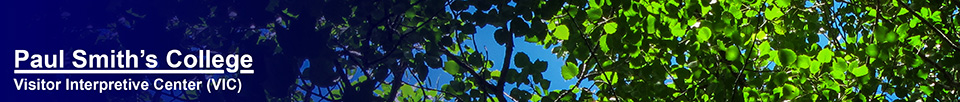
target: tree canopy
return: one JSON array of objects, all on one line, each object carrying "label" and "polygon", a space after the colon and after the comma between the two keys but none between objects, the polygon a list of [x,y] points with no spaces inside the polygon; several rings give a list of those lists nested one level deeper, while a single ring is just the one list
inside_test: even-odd
[{"label": "tree canopy", "polygon": [[[210,1],[179,1],[210,5],[194,6],[190,14],[179,12],[159,17],[153,16],[136,7],[125,8],[124,21],[116,21],[110,30],[133,29],[130,23],[149,22],[153,18],[165,23],[165,32],[183,34],[184,47],[201,47],[228,52],[244,52],[248,49],[266,50],[254,52],[270,56],[270,71],[257,74],[269,76],[263,83],[267,99],[278,101],[547,101],[772,101],[786,100],[805,101],[848,101],[927,100],[960,101],[958,75],[960,66],[958,55],[958,2],[934,0],[668,0],[418,0],[270,0],[263,2],[238,5],[214,4]],[[547,61],[533,59],[524,52],[515,50],[515,43],[533,43],[552,50],[555,56],[564,60],[561,67],[547,67]],[[495,40],[506,52],[488,52],[474,42],[495,42],[473,40],[480,26],[495,27]],[[433,82],[430,72],[453,76],[454,80],[449,82]],[[550,82],[576,81],[568,88],[549,90]],[[112,38],[109,31],[90,30],[109,42]],[[504,53],[503,59],[491,59],[489,53]],[[546,80],[543,76],[561,76],[564,80]],[[562,69],[561,73],[544,73],[547,69]],[[506,88],[507,84],[534,89]],[[441,87],[430,87],[426,83],[441,84]]]}]

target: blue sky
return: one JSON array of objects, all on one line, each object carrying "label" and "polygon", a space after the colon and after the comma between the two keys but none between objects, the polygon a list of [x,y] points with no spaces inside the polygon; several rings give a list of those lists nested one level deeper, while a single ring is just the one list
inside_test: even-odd
[{"label": "blue sky", "polygon": [[[565,63],[564,58],[559,58],[552,52],[552,48],[557,46],[552,46],[548,48],[544,48],[544,45],[538,45],[534,43],[530,43],[525,41],[524,37],[516,37],[513,39],[515,47],[512,55],[516,56],[518,52],[523,52],[529,56],[532,62],[538,60],[545,61],[548,63],[547,70],[542,73],[543,78],[550,81],[550,87],[542,91],[547,92],[555,90],[569,89],[569,86],[574,85],[577,81],[576,79],[568,80],[564,80],[561,74],[561,68]],[[491,25],[479,25],[477,28],[477,33],[473,36],[476,41],[476,45],[480,48],[474,48],[480,51],[488,52],[486,56],[488,59],[494,61],[494,67],[490,70],[500,70],[503,63],[503,61],[505,46],[499,45],[494,38],[494,32],[499,29],[508,29],[506,28],[498,28]],[[442,80],[450,80],[452,76],[445,73],[431,73],[431,76],[440,76]],[[527,85],[520,85],[518,89],[533,92],[533,89]],[[584,80],[580,86],[589,86],[594,83],[589,80]],[[512,89],[518,86],[515,84],[507,84],[504,89]],[[474,6],[469,6],[466,13],[474,13],[468,11],[478,11]],[[462,45],[473,45],[475,41],[467,40]],[[511,63],[510,68],[520,71],[522,70],[514,66],[514,63]],[[509,2],[507,6],[515,6],[515,2]],[[496,8],[497,4],[491,7]],[[448,6],[447,11],[451,11]],[[527,79],[532,79],[531,76]],[[437,71],[443,71],[438,69],[437,69]]]},{"label": "blue sky", "polygon": [[[545,49],[542,45],[538,45],[534,43],[525,42],[523,37],[514,38],[515,45],[513,55],[519,52],[524,52],[530,57],[531,61],[541,60],[548,62],[547,71],[542,73],[544,78],[551,81],[550,86],[548,90],[553,90],[568,89],[569,86],[575,84],[575,80],[564,80],[560,74],[561,73],[560,68],[565,62],[560,58],[553,54],[551,49]],[[491,26],[484,26],[482,27],[478,27],[478,31],[474,36],[474,40],[476,40],[478,48],[476,50],[484,52],[489,52],[486,57],[494,62],[493,68],[489,68],[492,70],[499,70],[503,64],[504,51],[506,50],[504,46],[498,44],[494,37],[494,33],[498,28]],[[439,86],[452,80],[452,76],[446,73],[441,69],[431,69],[430,77],[439,82],[439,84],[435,83],[435,87],[441,87]],[[520,85],[519,89],[523,90],[532,91],[533,89],[526,85]],[[507,84],[504,89],[512,89],[517,86],[514,84]],[[462,45],[473,45],[473,41],[467,39]],[[593,82],[586,80],[580,86],[589,86]],[[510,68],[517,70],[521,70],[511,63]]]},{"label": "blue sky", "polygon": [[[564,80],[560,73],[560,67],[566,63],[562,60],[566,58],[559,58],[554,54],[552,52],[552,48],[544,48],[543,45],[538,45],[534,43],[526,42],[523,37],[516,37],[514,40],[515,47],[512,55],[515,55],[519,52],[523,52],[529,56],[532,61],[540,60],[548,62],[547,70],[542,73],[543,78],[551,81],[550,88],[543,91],[569,89],[569,86],[574,85],[576,80]],[[491,25],[481,25],[476,27],[478,32],[473,36],[473,40],[466,40],[460,45],[470,45],[471,48],[475,39],[476,41],[476,45],[480,48],[474,48],[478,51],[488,52],[490,53],[485,53],[488,60],[492,60],[494,63],[492,70],[498,70],[502,67],[505,48],[505,46],[499,45],[494,38],[494,32],[500,28],[495,27]],[[444,73],[442,69],[431,69],[430,77],[435,79],[432,81],[441,82],[439,83],[434,83],[433,86],[438,88],[442,85],[452,80],[452,76],[446,73]],[[520,85],[519,89],[533,92],[533,89],[526,85]],[[593,82],[585,79],[580,86],[590,86]],[[513,84],[507,84],[504,89],[511,89],[516,88],[517,85]],[[470,6],[466,11],[475,11],[477,10],[474,6]],[[517,68],[512,62],[510,68],[520,71],[521,69]],[[511,2],[507,4],[512,6],[516,3]],[[449,6],[446,11],[450,11]],[[495,4],[492,8],[496,8]],[[466,12],[470,14],[474,12]],[[528,79],[532,79],[529,76]]]}]

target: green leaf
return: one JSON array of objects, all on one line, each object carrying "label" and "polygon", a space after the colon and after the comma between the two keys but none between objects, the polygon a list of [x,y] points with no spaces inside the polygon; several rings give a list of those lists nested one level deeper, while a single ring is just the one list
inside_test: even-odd
[{"label": "green leaf", "polygon": [[522,36],[528,33],[520,33],[523,32],[529,31],[530,28],[527,23],[523,19],[519,18],[514,18],[514,19],[510,21],[510,26],[509,30],[512,32],[514,32],[516,37],[518,37]]},{"label": "green leaf", "polygon": [[800,55],[797,60],[797,65],[802,68],[810,68],[811,61],[811,57],[810,57],[806,55]]},{"label": "green leaf", "polygon": [[929,76],[927,75],[929,75],[928,72],[927,72],[923,70],[917,70],[917,77],[919,77],[925,80],[928,79]]},{"label": "green leaf", "polygon": [[451,60],[447,61],[446,61],[444,65],[444,69],[447,73],[457,76],[461,74],[460,71],[460,66],[455,61]]},{"label": "green leaf", "polygon": [[[733,15],[735,19],[741,19],[743,16],[743,14],[740,8],[741,8],[741,5],[738,3],[734,3],[730,5],[728,9],[725,10],[730,13],[731,13],[732,17]],[[740,2],[738,1],[733,1],[736,2]]]},{"label": "green leaf", "polygon": [[538,102],[543,98],[539,95],[532,95],[531,99],[529,100],[534,102]]},{"label": "green leaf", "polygon": [[922,8],[921,9],[919,15],[922,15],[919,17],[931,17],[929,16],[931,12],[930,8],[924,7]]},{"label": "green leaf", "polygon": [[869,72],[869,68],[868,68],[864,66],[860,66],[855,68],[850,72],[853,74],[857,77],[864,76],[862,75],[867,75]]},{"label": "green leaf", "polygon": [[294,18],[298,18],[299,15],[298,14],[294,14],[290,12],[288,12],[288,10],[289,8],[282,10],[283,13],[290,17]]},{"label": "green leaf", "polygon": [[795,52],[793,50],[789,49],[782,49],[778,51],[780,56],[779,55],[780,61],[781,64],[782,62],[782,65],[787,66],[791,65],[795,62],[797,57]]},{"label": "green leaf", "polygon": [[838,59],[837,62],[833,63],[832,67],[832,71],[831,73],[834,78],[839,79],[845,79],[845,74],[847,65],[845,64],[848,62],[843,61]]},{"label": "green leaf", "polygon": [[635,15],[640,14],[633,8],[629,8],[625,10],[623,10],[624,17],[625,16],[630,17],[637,16]]},{"label": "green leaf", "polygon": [[669,26],[671,31],[671,34],[673,34],[673,37],[682,37],[686,34],[686,30],[684,28],[686,27],[681,27],[681,24],[679,23],[674,23]]},{"label": "green leaf", "polygon": [[874,32],[872,32],[874,37],[877,41],[883,42],[887,42],[889,38],[887,37],[894,34],[893,33],[889,33],[889,31],[887,27],[883,26],[878,26]]},{"label": "green leaf", "polygon": [[911,28],[916,27],[920,22],[921,24],[921,22],[920,18],[914,16],[910,21],[909,19],[910,23],[909,21],[909,25]]},{"label": "green leaf", "polygon": [[773,20],[784,15],[782,11],[778,8],[774,7],[776,8],[771,8],[764,11],[765,17],[765,18],[769,20]]},{"label": "green leaf", "polygon": [[[441,38],[441,41],[440,41],[443,46],[451,46],[453,43],[453,39],[449,36],[445,36]],[[456,52],[455,50],[454,52]]]},{"label": "green leaf", "polygon": [[725,51],[726,53],[726,59],[730,61],[736,61],[741,54],[740,55],[740,50],[737,46],[733,45],[732,45]]},{"label": "green leaf", "polygon": [[711,30],[709,27],[702,27],[698,29],[697,40],[699,42],[708,41],[712,35],[712,31]]},{"label": "green leaf", "polygon": [[612,34],[616,32],[617,30],[618,24],[615,22],[609,22],[603,25],[604,31],[608,34]]},{"label": "green leaf", "polygon": [[554,36],[559,39],[562,40],[568,40],[569,38],[569,33],[570,33],[567,26],[565,25],[559,25],[561,26],[557,26],[555,31],[553,32],[553,36]]},{"label": "green leaf", "polygon": [[551,81],[547,80],[544,80],[540,82],[541,88],[544,90],[550,89],[549,88],[551,84]]},{"label": "green leaf", "polygon": [[867,51],[865,51],[867,55],[873,57],[877,57],[878,53],[878,49],[876,44],[871,44],[867,45],[867,46],[865,50]]},{"label": "green leaf", "polygon": [[575,77],[579,74],[579,69],[575,64],[571,62],[567,62],[566,65],[563,66],[561,70],[562,74],[562,76],[565,80],[569,80]]},{"label": "green leaf", "polygon": [[933,93],[934,91],[928,86],[920,86],[920,89],[924,94],[929,95]]},{"label": "green leaf", "polygon": [[618,80],[620,80],[616,72],[607,71],[609,72],[605,72],[601,75],[597,75],[597,76],[600,81],[606,81],[610,83],[611,84],[617,84],[618,82]]},{"label": "green leaf", "polygon": [[[762,31],[757,32],[755,37],[754,39],[758,40],[765,39],[769,36],[768,35],[765,31],[760,30]],[[764,48],[768,48],[770,47],[766,47]]]},{"label": "green leaf", "polygon": [[526,67],[532,64],[529,59],[528,55],[522,52],[518,52],[516,56],[515,54],[514,65],[517,67]]},{"label": "green leaf", "polygon": [[899,13],[898,11],[897,15],[903,15],[909,12],[908,11],[906,8],[900,8]]},{"label": "green leaf", "polygon": [[829,49],[824,49],[820,51],[817,56],[817,60],[823,63],[827,63],[831,62],[832,59],[834,55],[834,52]]},{"label": "green leaf", "polygon": [[536,61],[532,64],[524,68],[524,70],[530,71],[538,73],[543,72],[547,69],[547,65],[548,66],[546,61],[536,60],[538,61]]},{"label": "green leaf", "polygon": [[782,8],[786,8],[790,6],[791,4],[791,0],[777,0],[776,3],[777,6]]},{"label": "green leaf", "polygon": [[764,55],[765,55],[770,52],[770,47],[769,43],[765,42],[763,42],[758,46],[757,47],[759,54]]},{"label": "green leaf", "polygon": [[775,28],[775,33],[781,35],[782,35],[786,34],[787,30],[787,28],[781,25],[776,24],[772,26]]},{"label": "green leaf", "polygon": [[401,89],[401,93],[413,93],[413,87],[408,85],[405,85],[401,86],[400,91]]},{"label": "green leaf", "polygon": [[822,66],[820,62],[821,61],[810,61],[810,65],[809,69],[811,73],[819,73],[821,69],[821,65]]},{"label": "green leaf", "polygon": [[588,17],[590,17],[587,19],[594,20],[599,20],[603,14],[602,9],[601,9],[598,7],[592,7],[592,9],[588,9],[587,12]]},{"label": "green leaf", "polygon": [[746,10],[748,11],[744,14],[750,16],[758,15],[758,11],[756,10]]},{"label": "green leaf", "polygon": [[896,41],[899,35],[900,36],[909,36],[908,32],[907,31],[911,29],[907,23],[903,23],[897,27],[896,32],[898,34],[890,34],[890,36],[887,36],[886,41]]},{"label": "green leaf", "polygon": [[604,52],[604,53],[609,51],[610,50],[610,46],[609,48],[608,43],[606,43],[608,38],[608,35],[602,35],[600,38],[598,43],[600,48],[602,49],[600,50]]},{"label": "green leaf", "polygon": [[[643,21],[646,21],[646,25],[644,26],[646,26],[645,30],[648,31],[653,32],[651,33],[656,32],[658,28],[654,27],[660,22],[657,22],[657,18],[651,15],[647,15],[647,16],[643,18],[647,18]],[[663,33],[662,31],[661,33]]]},{"label": "green leaf", "polygon": [[839,89],[841,88],[840,87],[839,83],[835,82],[837,81],[829,80],[824,80],[824,82],[822,83],[825,83],[821,85],[825,86],[828,90],[829,89],[836,91],[843,91]]},{"label": "green leaf", "polygon": [[791,84],[785,84],[782,88],[782,93],[781,95],[782,99],[789,99],[787,100],[793,99],[798,96],[801,92],[797,87]]}]

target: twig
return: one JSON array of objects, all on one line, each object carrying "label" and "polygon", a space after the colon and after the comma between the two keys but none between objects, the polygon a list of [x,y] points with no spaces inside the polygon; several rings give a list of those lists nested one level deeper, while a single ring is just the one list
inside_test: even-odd
[{"label": "twig", "polygon": [[[949,85],[945,85],[947,89],[951,89],[955,86],[950,86],[953,85],[957,85],[957,81],[956,83],[954,80],[953,74],[942,68],[944,67],[942,66],[931,59],[929,58],[925,55],[921,53],[921,50],[917,50],[915,54],[919,57],[925,62],[927,63],[931,63],[935,68],[937,70],[943,73],[940,73],[946,76],[946,78],[941,78],[944,79],[948,84],[949,82]],[[942,84],[937,84],[940,85],[944,85]]]},{"label": "twig", "polygon": [[[960,47],[958,47],[958,45],[953,42],[955,40],[952,40],[946,36],[942,30],[938,28],[932,23],[928,21],[923,17],[916,13],[916,11],[911,8],[907,7],[904,7],[904,6],[908,5],[898,0],[896,0],[901,6],[899,7],[904,8],[911,12],[908,12],[918,18],[922,23],[926,24],[929,29],[932,29],[938,34],[945,40],[947,40],[943,42],[948,42],[948,43],[952,49],[953,48],[956,51],[960,51]],[[958,53],[953,53],[956,54]]]},{"label": "twig", "polygon": [[[510,99],[514,102],[519,102],[519,101],[512,97],[508,95],[507,94],[506,92],[502,92],[503,94],[501,95],[505,96],[505,97]],[[505,102],[507,101],[503,101],[501,102]],[[504,98],[503,100],[505,100]]]},{"label": "twig", "polygon": [[[909,13],[913,15],[919,19],[922,23],[926,24],[929,29],[932,29],[937,33],[945,40],[947,40],[943,42],[948,42],[949,45],[956,51],[960,51],[960,47],[959,47],[950,39],[942,31],[933,24],[928,21],[923,17],[916,13],[913,9],[908,7],[904,7],[904,6],[908,5],[898,0],[895,0],[902,6],[899,6],[910,11]],[[916,54],[920,57],[925,61],[929,63],[933,63],[938,71],[942,72],[947,78],[945,78],[947,82],[951,84],[949,85],[957,85],[957,83],[954,79],[954,75],[932,60],[923,55],[922,56],[919,49]],[[958,53],[954,53],[955,55]]]},{"label": "twig", "polygon": [[[474,69],[473,71],[474,68],[467,63],[463,61],[455,55],[453,54],[448,50],[441,48],[436,48],[442,51],[439,52],[444,52],[442,53],[451,58],[448,59],[452,60],[457,63],[457,65],[461,66],[461,69],[465,69],[469,73],[476,77],[472,77],[475,81],[475,83],[479,85],[481,90],[482,89],[488,92],[496,92],[496,90],[491,90],[494,86],[489,83],[482,78],[480,74],[478,74]],[[434,43],[438,46],[443,46],[438,43]],[[490,94],[492,93],[487,93]]]}]

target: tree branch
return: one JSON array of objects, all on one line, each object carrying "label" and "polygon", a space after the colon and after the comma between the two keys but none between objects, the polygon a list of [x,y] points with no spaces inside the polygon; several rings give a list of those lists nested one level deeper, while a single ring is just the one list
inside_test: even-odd
[{"label": "tree branch", "polygon": [[[603,63],[601,62],[597,62],[597,59],[595,54],[597,49],[599,49],[599,44],[595,44],[589,43],[593,41],[589,39],[586,38],[588,37],[582,37],[586,44],[586,46],[592,46],[590,50],[588,50],[590,54],[585,60],[582,64],[581,70],[577,76],[578,80],[576,84],[573,86],[578,87],[584,79],[588,76],[587,63],[589,63],[589,61],[594,61],[594,63]],[[570,90],[565,91],[559,95],[557,99],[559,99],[565,96],[565,95],[569,94]],[[599,24],[603,24],[614,18],[610,18],[608,19],[603,19],[605,20],[598,23]],[[593,69],[602,69],[602,65],[598,65]],[[581,31],[585,29],[580,29],[579,26],[573,26],[578,30],[576,31]],[[581,24],[577,22],[576,21],[576,20],[571,21],[577,24]],[[615,92],[611,92],[613,93],[615,97],[618,97]],[[595,29],[600,26],[598,26],[593,28],[588,28],[591,29]],[[570,19],[575,19],[569,16],[563,16],[566,17],[570,17]],[[554,100],[554,102],[560,101],[558,100]],[[567,15],[570,13],[566,11]],[[612,79],[608,77],[607,77],[606,79]],[[600,42],[598,43],[602,43],[604,42]],[[602,75],[605,76],[607,75]]]},{"label": "tree branch", "polygon": [[[336,65],[337,63],[337,73],[338,73],[340,77],[339,81],[343,87],[348,87],[346,88],[341,87],[343,93],[349,94],[353,94],[354,90],[355,91],[353,86],[352,86],[348,76],[345,74],[347,73],[345,68],[341,68],[344,66],[339,62],[335,62]],[[341,99],[346,99],[346,97],[342,97]]]},{"label": "tree branch", "polygon": [[[338,100],[327,98],[327,95],[321,95],[317,93],[312,92],[313,88],[312,90],[313,87],[309,87],[311,88],[309,89],[308,90],[306,86],[298,85],[297,85],[300,89],[306,92],[311,95],[315,95],[322,98],[322,99],[330,101],[341,101],[339,100]],[[300,79],[301,83],[306,83],[302,78]]]},{"label": "tree branch", "polygon": [[[396,69],[406,68],[404,63],[400,63],[402,67],[398,68],[392,68],[394,69],[393,72],[394,77],[391,81],[393,82],[391,82],[392,88],[391,86],[391,91],[388,95],[388,99],[391,101],[396,101],[397,95],[397,93],[400,88],[399,84],[401,84],[404,72],[404,70],[398,70]],[[364,73],[366,73],[365,71]],[[426,95],[425,93],[424,95]]]},{"label": "tree branch", "polygon": [[[926,24],[929,29],[932,29],[938,34],[945,40],[947,40],[943,42],[947,42],[950,46],[952,48],[956,51],[960,51],[960,47],[956,44],[951,39],[946,36],[942,30],[938,28],[932,23],[928,21],[922,16],[916,13],[916,11],[911,8],[904,6],[908,6],[905,3],[898,0],[894,0],[897,1],[899,3],[901,8],[904,8],[908,10],[910,14],[911,14],[919,19],[922,23]],[[958,53],[954,53],[955,55]]]},{"label": "tree branch", "polygon": [[[510,59],[511,59],[514,47],[514,43],[512,42],[507,42],[505,46],[506,48],[504,55],[504,61],[503,59],[504,64],[502,66],[501,71],[505,71],[505,70],[509,69],[510,63],[511,63]],[[503,89],[506,82],[505,80],[503,79],[507,77],[500,77],[497,81],[497,85],[495,86],[497,91],[500,91],[505,93],[504,89]],[[504,94],[496,94],[497,97],[500,102],[506,102],[506,100],[504,96]],[[512,37],[513,35],[514,34],[509,35]],[[512,100],[516,101],[515,99]]]},{"label": "tree branch", "polygon": [[[415,88],[427,90],[440,92],[446,94],[455,95],[453,96],[457,95],[449,92],[448,92],[437,89],[426,87],[420,86],[414,85],[416,84],[411,84],[407,82],[402,81],[402,78],[398,83],[392,84],[394,83],[390,84],[399,87],[399,85],[405,85],[410,86]],[[387,82],[383,80],[377,80],[378,82],[383,83],[390,83],[392,82]],[[371,77],[368,72],[363,72],[365,76],[370,77]],[[391,93],[391,94],[395,94],[396,90],[393,90]],[[391,88],[394,89],[400,89],[398,88]],[[425,93],[424,95],[426,95]]]},{"label": "tree branch", "polygon": [[[926,24],[929,29],[932,29],[938,34],[950,45],[950,47],[954,49],[954,51],[960,51],[960,47],[959,47],[950,39],[944,33],[932,23],[928,21],[923,17],[916,13],[916,11],[911,8],[907,7],[903,7],[907,5],[903,2],[898,0],[895,0],[901,5],[900,7],[908,10],[910,14],[911,14],[919,19],[922,23]],[[938,64],[934,61],[926,56],[920,53],[919,49],[916,54],[917,56],[921,57],[924,61],[928,63],[932,63],[936,69],[946,76],[945,80],[952,85],[957,85],[957,83],[954,79],[954,75],[947,70],[942,66]],[[958,53],[954,53],[955,56]]]},{"label": "tree branch", "polygon": [[[942,66],[931,59],[929,58],[925,55],[921,53],[921,50],[917,50],[915,54],[923,60],[923,61],[927,63],[931,63],[935,68],[936,70],[942,72],[939,74],[942,74],[946,76],[948,78],[941,78],[939,79],[944,79],[950,85],[944,85],[946,86],[945,88],[951,89],[956,86],[951,86],[954,85],[959,85],[954,80],[953,74],[950,73],[950,72],[943,68],[943,66]],[[938,85],[942,85],[944,84],[940,84]]]},{"label": "tree branch", "polygon": [[[461,69],[468,70],[466,71],[475,77],[471,78],[474,79],[475,83],[479,85],[481,90],[483,90],[487,92],[497,92],[493,85],[492,85],[483,79],[480,74],[478,74],[474,68],[467,63],[461,60],[460,58],[453,54],[448,50],[441,48],[443,47],[439,47],[436,49],[442,50],[439,52],[443,52],[446,56],[448,56],[450,60],[452,60],[457,63],[457,65],[461,66]],[[435,43],[436,46],[443,46],[438,43]],[[493,93],[486,93],[489,94],[495,94]]]}]

